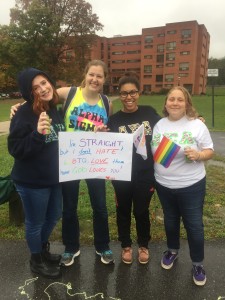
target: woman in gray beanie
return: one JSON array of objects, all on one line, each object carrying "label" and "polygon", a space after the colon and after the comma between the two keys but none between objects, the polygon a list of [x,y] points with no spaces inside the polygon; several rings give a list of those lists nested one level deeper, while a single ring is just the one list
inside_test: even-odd
[{"label": "woman in gray beanie", "polygon": [[23,97],[27,102],[21,106],[17,113],[12,120],[10,126],[10,132],[8,138],[8,148],[9,152],[14,158],[14,163],[11,175],[22,201],[25,215],[25,230],[27,243],[31,253],[30,265],[31,271],[47,278],[57,278],[62,274],[58,266],[61,256],[57,254],[51,254],[49,251],[49,244],[48,240],[51,233],[57,222],[61,216],[62,207],[61,184],[59,184],[58,171],[58,132],[64,130],[64,126],[56,106],[59,100],[53,81],[45,72],[32,68],[27,68],[18,74],[18,84]]}]

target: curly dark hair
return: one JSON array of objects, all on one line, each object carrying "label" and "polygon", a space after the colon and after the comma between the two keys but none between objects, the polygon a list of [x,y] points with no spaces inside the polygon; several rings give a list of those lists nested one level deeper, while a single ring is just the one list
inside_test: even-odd
[{"label": "curly dark hair", "polygon": [[140,91],[140,85],[139,78],[137,74],[138,73],[132,72],[127,72],[119,79],[119,83],[118,87],[120,92],[121,88],[124,84],[130,83],[135,85],[138,91]]}]

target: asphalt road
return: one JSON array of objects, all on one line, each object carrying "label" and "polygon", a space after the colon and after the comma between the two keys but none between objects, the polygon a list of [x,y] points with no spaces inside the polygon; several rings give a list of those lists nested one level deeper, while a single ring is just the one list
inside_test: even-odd
[{"label": "asphalt road", "polygon": [[221,155],[225,155],[225,132],[211,132],[211,136],[214,144],[214,148],[215,152]]},{"label": "asphalt road", "polygon": [[[0,240],[0,272],[1,276],[0,285],[0,300],[23,300],[27,299],[48,300],[83,300],[87,299],[98,300],[102,299],[113,300],[207,300],[214,300],[225,299],[225,240],[219,240],[205,243],[205,266],[207,274],[207,281],[205,287],[198,287],[193,282],[191,274],[191,262],[189,256],[188,246],[186,241],[181,241],[181,248],[179,257],[173,269],[169,270],[162,269],[160,265],[160,261],[162,253],[165,249],[165,242],[158,242],[150,243],[151,259],[147,265],[140,265],[136,258],[132,265],[126,265],[120,261],[120,253],[121,249],[119,243],[112,243],[111,246],[116,260],[115,265],[104,265],[100,262],[100,258],[96,255],[92,246],[85,247],[81,247],[81,253],[80,257],[76,259],[74,265],[62,269],[63,277],[57,280],[44,279],[34,275],[30,272],[29,265],[29,256],[26,243],[22,241],[6,241]],[[64,250],[60,243],[54,243],[52,248],[55,252],[60,253]],[[137,247],[134,245],[134,252],[137,256]]]}]

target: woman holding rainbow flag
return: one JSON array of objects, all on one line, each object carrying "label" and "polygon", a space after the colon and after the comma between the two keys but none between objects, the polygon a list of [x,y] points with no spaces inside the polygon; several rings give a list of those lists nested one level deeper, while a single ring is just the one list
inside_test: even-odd
[{"label": "woman holding rainbow flag", "polygon": [[161,262],[161,266],[165,269],[171,269],[178,256],[178,251],[180,247],[180,223],[181,217],[186,230],[192,264],[192,273],[194,283],[199,286],[203,286],[206,281],[206,274],[203,266],[204,252],[204,237],[203,214],[203,208],[206,186],[206,173],[204,165],[204,161],[209,160],[213,154],[213,143],[208,130],[204,123],[197,118],[197,113],[193,107],[190,94],[184,87],[178,86],[171,89],[167,95],[163,111],[165,117],[160,120],[155,126],[153,130],[152,149],[155,163],[154,167],[155,169],[156,189],[164,212],[164,224],[166,233],[168,249],[164,253]]}]

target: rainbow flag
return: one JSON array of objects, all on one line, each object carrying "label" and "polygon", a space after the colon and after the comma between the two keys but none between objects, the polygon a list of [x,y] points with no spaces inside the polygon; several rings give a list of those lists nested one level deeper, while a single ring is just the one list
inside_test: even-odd
[{"label": "rainbow flag", "polygon": [[162,164],[165,168],[168,168],[181,147],[176,144],[166,137],[164,135],[163,138],[160,143],[153,157],[155,162]]}]

